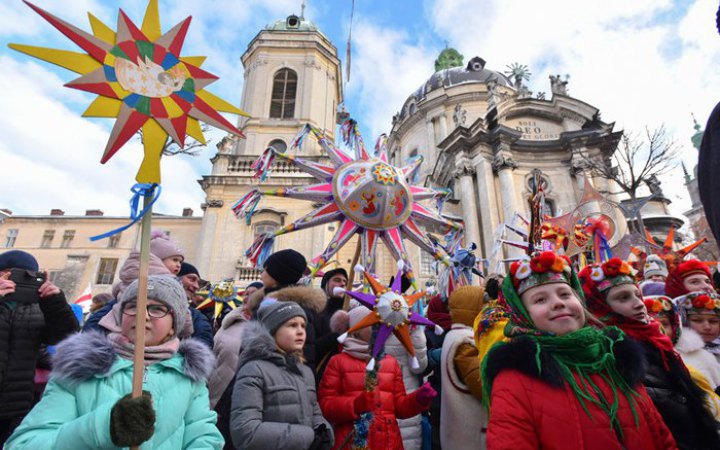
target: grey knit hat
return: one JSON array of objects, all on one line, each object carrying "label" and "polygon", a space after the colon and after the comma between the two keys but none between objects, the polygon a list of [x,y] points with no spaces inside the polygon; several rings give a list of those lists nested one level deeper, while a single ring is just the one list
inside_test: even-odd
[{"label": "grey knit hat", "polygon": [[[182,330],[187,319],[188,311],[188,306],[187,297],[181,283],[177,278],[167,275],[150,275],[148,278],[148,285],[147,298],[161,302],[166,305],[171,309],[173,316],[173,327],[176,336]],[[138,291],[139,280],[134,280],[122,294],[119,300],[122,307],[126,302],[137,299]]]},{"label": "grey knit hat", "polygon": [[307,323],[307,316],[303,309],[296,303],[292,301],[276,301],[267,299],[262,302],[258,312],[258,319],[272,335],[287,321],[295,317],[302,317]]}]

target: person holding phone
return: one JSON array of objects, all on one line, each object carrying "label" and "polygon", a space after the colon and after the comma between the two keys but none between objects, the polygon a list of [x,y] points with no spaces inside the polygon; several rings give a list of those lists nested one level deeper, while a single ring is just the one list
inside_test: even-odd
[{"label": "person holding phone", "polygon": [[52,283],[46,280],[45,274],[40,272],[37,260],[29,253],[17,250],[0,253],[0,447],[4,443],[12,432],[32,407],[34,388],[34,372],[42,344],[53,345],[78,330],[79,325],[62,291]]}]

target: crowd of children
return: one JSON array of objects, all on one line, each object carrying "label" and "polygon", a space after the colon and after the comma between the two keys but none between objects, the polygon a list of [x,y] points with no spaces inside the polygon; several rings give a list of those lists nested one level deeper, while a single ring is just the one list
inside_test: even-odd
[{"label": "crowd of children", "polygon": [[[576,270],[565,256],[546,250],[512,263],[507,277],[492,274],[475,285],[458,287],[445,299],[437,295],[430,300],[426,315],[444,330],[440,337],[414,326],[409,334],[416,356],[411,363],[398,339],[389,339],[374,378],[367,377],[373,330],[364,327],[338,343],[338,337],[365,317],[370,310],[344,301],[336,288],[347,286],[348,273],[340,268],[326,271],[318,290],[301,281],[308,267],[305,258],[293,249],[274,252],[266,261],[259,281],[247,286],[242,307],[227,312],[216,327],[194,306],[201,274],[184,259],[183,250],[164,233],[153,232],[144,349],[143,396],[131,398],[140,255],[132,253],[120,271],[120,279],[106,305],[94,309],[81,334],[71,334],[56,347],[50,379],[39,403],[8,430],[7,449],[86,449],[138,446],[143,449],[452,449],[719,449],[720,440],[720,302],[707,264],[687,259],[668,271],[664,260],[650,255],[640,284],[630,263],[614,258]],[[14,287],[0,274],[0,296]],[[0,370],[0,387],[7,385]]]}]

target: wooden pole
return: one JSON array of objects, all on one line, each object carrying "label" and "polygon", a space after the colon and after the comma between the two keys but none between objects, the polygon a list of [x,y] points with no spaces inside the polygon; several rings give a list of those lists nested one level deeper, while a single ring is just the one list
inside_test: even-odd
[{"label": "wooden pole", "polygon": [[[358,262],[362,246],[361,239],[358,235],[358,240],[355,252],[353,257],[352,264],[350,268],[350,272],[347,283],[346,290],[351,290],[354,282],[355,274],[355,267]],[[350,297],[347,295],[344,296],[343,310],[348,311],[349,309]]]},{"label": "wooden pole", "polygon": [[[141,223],[140,256],[140,265],[138,287],[136,325],[133,364],[132,398],[136,398],[142,396],[142,390],[145,366],[144,363],[144,351],[148,280],[151,230],[152,206],[150,207],[143,217]],[[154,193],[154,188],[143,197],[143,209],[147,208],[152,200]],[[135,450],[140,447],[134,446],[130,448]]]}]

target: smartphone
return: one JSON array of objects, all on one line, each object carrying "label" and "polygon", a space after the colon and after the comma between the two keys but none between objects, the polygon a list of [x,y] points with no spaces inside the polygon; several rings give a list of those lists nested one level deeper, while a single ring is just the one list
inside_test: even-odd
[{"label": "smartphone", "polygon": [[0,298],[0,301],[14,301],[20,303],[35,303],[39,302],[39,294],[38,290],[42,284],[46,281],[46,273],[42,272],[38,272],[22,269],[12,268],[10,272],[9,280],[13,281],[16,285],[15,292]]}]

